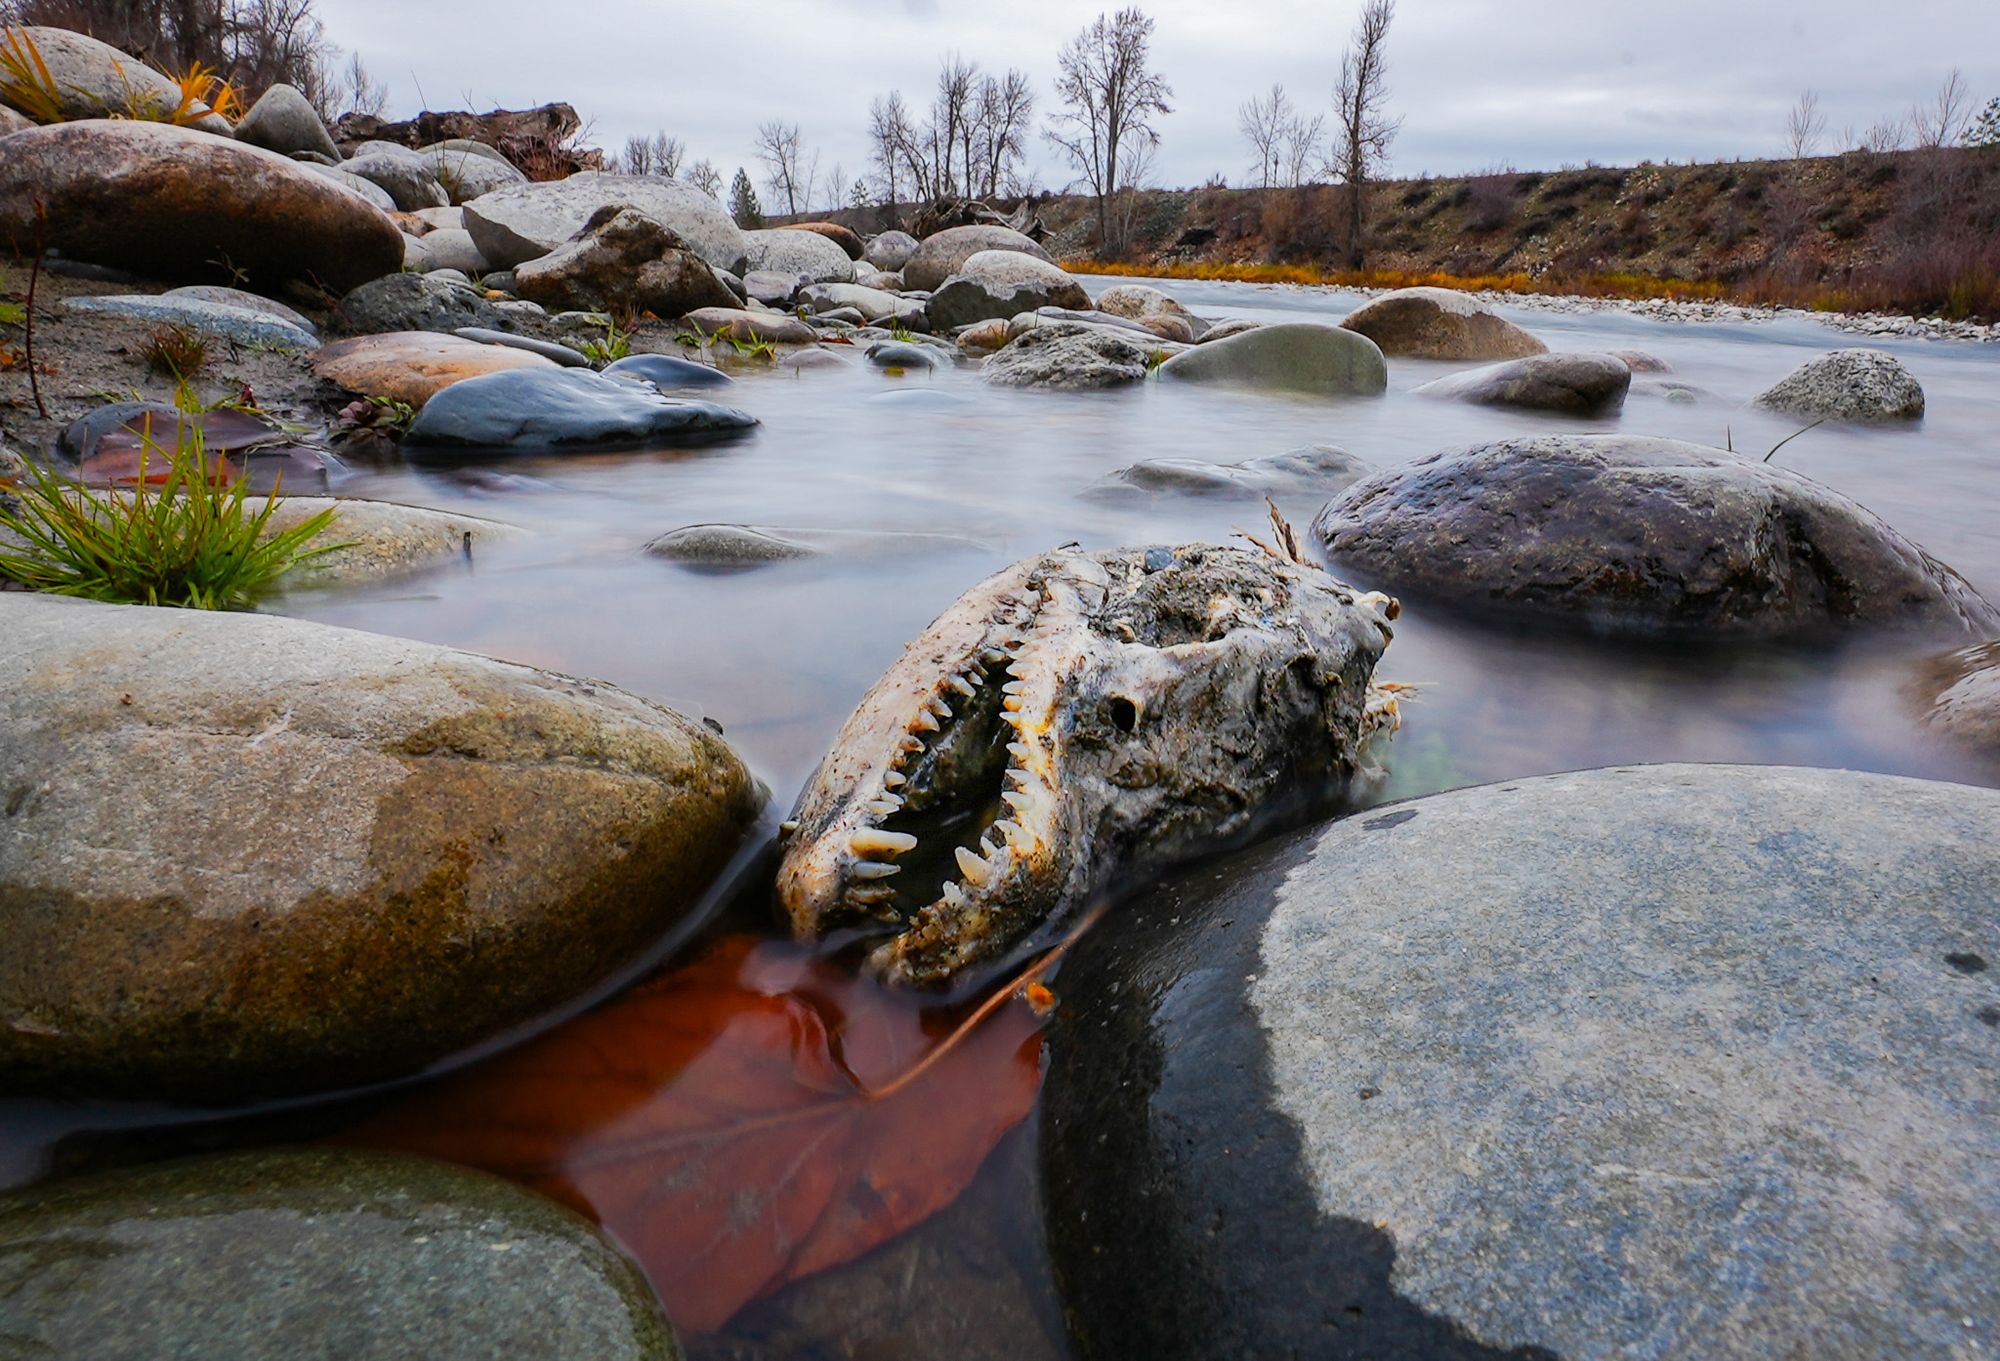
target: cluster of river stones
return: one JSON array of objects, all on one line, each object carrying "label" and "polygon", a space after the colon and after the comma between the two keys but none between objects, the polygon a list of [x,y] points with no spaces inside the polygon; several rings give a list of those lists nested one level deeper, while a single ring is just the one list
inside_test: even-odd
[{"label": "cluster of river stones", "polygon": [[[1074,1342],[1086,1355],[1974,1355],[2000,1345],[2000,991],[1993,980],[2000,792],[1832,770],[1667,766],[1585,772],[1441,794],[1304,831],[1183,876],[1109,918],[1065,966],[1039,1141],[1045,1231]],[[408,1077],[584,1004],[672,945],[757,828],[767,794],[715,728],[602,683],[302,620],[104,605],[0,592],[0,1074],[15,1095],[225,1104],[327,1094]],[[998,386],[1084,391],[1159,381],[1366,398],[1401,356],[1480,365],[1417,389],[1424,396],[1604,416],[1661,366],[1642,355],[1561,354],[1474,301],[1424,288],[1376,298],[1337,326],[1209,320],[1138,284],[1090,297],[1031,240],[997,225],[863,239],[832,224],[742,232],[711,199],[668,179],[596,175],[536,184],[478,143],[338,149],[301,95],[278,86],[232,129],[104,118],[144,68],[78,35],[31,29],[75,104],[64,123],[0,122],[0,233],[135,287],[66,305],[295,354],[302,377],[414,408],[404,455],[445,459],[723,437],[753,426],[722,363],[742,344],[795,371],[975,365]],[[642,1277],[590,1224],[524,1191],[470,1172],[372,1153],[292,1149],[220,1156],[47,1183],[0,1199],[0,1339],[42,1355],[670,1357],[679,1345]],[[1912,694],[1938,734],[2000,760],[2000,615],[1960,577],[1855,503],[1786,468],[1642,435],[1549,435],[1445,452],[1379,473],[1330,448],[1231,465],[1165,458],[1119,471],[1104,490],[1127,495],[1324,488],[1312,535],[1336,569],[1424,606],[1500,612],[1598,633],[1722,643],[1898,630],[1948,650],[1912,672]],[[414,569],[516,530],[430,511],[341,501],[343,550],[313,569],[334,584]],[[1922,416],[1922,389],[1886,354],[1840,350],[1810,362],[1759,400],[1807,419],[1904,422]],[[814,538],[705,526],[661,551],[742,561],[826,551]],[[85,461],[129,433],[141,409],[87,414],[59,445]],[[616,364],[583,354],[610,307],[653,316]]]}]

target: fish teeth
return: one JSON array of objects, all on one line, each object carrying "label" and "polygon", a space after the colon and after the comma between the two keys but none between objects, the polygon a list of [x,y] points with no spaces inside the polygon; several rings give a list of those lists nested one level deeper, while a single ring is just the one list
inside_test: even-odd
[{"label": "fish teeth", "polygon": [[1025,762],[1032,754],[1033,750],[1028,744],[1021,742],[1012,742],[1007,744],[1006,748],[1011,758],[1015,760]]},{"label": "fish teeth", "polygon": [[875,880],[890,877],[900,872],[901,867],[897,865],[865,860],[854,862],[850,872],[854,878],[862,880]]},{"label": "fish teeth", "polygon": [[953,881],[948,881],[943,885],[942,898],[947,905],[954,908],[958,908],[966,905],[968,898],[963,888],[957,883]]},{"label": "fish teeth", "polygon": [[1002,819],[993,823],[993,829],[999,831],[1008,844],[1025,850],[1033,845],[1035,838],[1020,824],[1011,820]]},{"label": "fish teeth", "polygon": [[898,750],[905,754],[915,754],[923,751],[924,745],[921,740],[912,736],[906,736],[898,742]]},{"label": "fish teeth", "polygon": [[1013,679],[1004,683],[1001,688],[1003,694],[1016,695],[1023,693],[1027,687],[1024,681],[1017,679]]},{"label": "fish teeth", "polygon": [[899,798],[886,797],[881,799],[870,801],[866,806],[869,812],[878,817],[886,817],[900,810],[903,801]]},{"label": "fish teeth", "polygon": [[1018,812],[1028,814],[1039,805],[1039,800],[1035,795],[1016,790],[1006,790],[1001,794],[1002,799]]},{"label": "fish teeth", "polygon": [[907,777],[900,772],[891,770],[883,775],[882,782],[886,789],[896,789],[907,783]]},{"label": "fish teeth", "polygon": [[[1020,789],[1027,789],[1033,782],[1033,777],[1031,773],[1017,767],[1011,767],[1004,772],[1004,778]],[[1003,798],[1011,796],[1012,791],[1003,792]]]},{"label": "fish teeth", "polygon": [[941,698],[933,698],[924,706],[927,710],[940,719],[952,717],[954,710]]},{"label": "fish teeth", "polygon": [[941,726],[936,716],[932,714],[928,709],[918,711],[913,720],[911,725],[914,729],[922,731],[935,732],[939,731]]},{"label": "fish teeth", "polygon": [[1002,704],[1003,709],[1009,712],[1018,712],[1023,706],[1023,701],[1019,695],[1008,695],[1003,697]]},{"label": "fish teeth", "polygon": [[944,683],[946,688],[968,698],[976,695],[977,691],[974,685],[963,676],[954,674],[946,678]]},{"label": "fish teeth", "polygon": [[877,854],[898,855],[913,849],[918,843],[918,838],[912,834],[873,828],[858,830],[850,839],[850,848],[858,855],[873,855]]},{"label": "fish teeth", "polygon": [[998,664],[1008,659],[1009,654],[999,647],[988,647],[982,650],[981,657],[986,664]]},{"label": "fish teeth", "polygon": [[974,887],[983,888],[989,885],[995,869],[988,861],[969,848],[961,846],[954,849],[954,855],[961,872]]},{"label": "fish teeth", "polygon": [[797,819],[788,819],[780,824],[779,830],[781,835],[790,836],[798,831],[800,824]]}]

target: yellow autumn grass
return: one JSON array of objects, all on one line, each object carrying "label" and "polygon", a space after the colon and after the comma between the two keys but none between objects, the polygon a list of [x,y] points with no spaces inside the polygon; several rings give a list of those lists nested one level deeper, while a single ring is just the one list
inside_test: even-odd
[{"label": "yellow autumn grass", "polygon": [[1337,270],[1317,266],[1239,262],[1105,262],[1090,260],[1067,260],[1062,267],[1071,273],[1110,275],[1130,274],[1179,279],[1385,289],[1426,286],[1473,292],[1573,295],[1638,300],[1711,301],[1726,298],[1729,290],[1721,283],[1624,274],[1534,277],[1524,272],[1478,275],[1400,270]]}]

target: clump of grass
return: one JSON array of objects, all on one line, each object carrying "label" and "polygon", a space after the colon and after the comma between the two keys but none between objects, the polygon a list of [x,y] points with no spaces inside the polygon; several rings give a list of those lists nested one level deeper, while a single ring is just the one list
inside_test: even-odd
[{"label": "clump of grass", "polygon": [[776,347],[773,341],[760,337],[753,328],[747,338],[739,338],[732,333],[718,332],[718,337],[728,339],[740,356],[753,359],[776,360]]},{"label": "clump of grass", "polygon": [[208,341],[199,333],[181,325],[169,324],[156,329],[140,349],[140,356],[153,371],[172,378],[183,385],[201,371],[208,359]]},{"label": "clump of grass", "polygon": [[338,432],[345,434],[372,430],[393,439],[401,439],[414,421],[417,412],[410,403],[388,396],[370,395],[358,399],[340,410],[335,417],[335,426]]},{"label": "clump of grass", "polygon": [[64,121],[61,92],[36,44],[23,28],[7,27],[0,30],[0,98],[38,123],[45,124]]},{"label": "clump of grass", "polygon": [[891,337],[895,341],[905,343],[914,343],[914,333],[898,321],[892,320],[887,328]]},{"label": "clump of grass", "polygon": [[601,339],[584,340],[579,347],[580,352],[594,364],[606,365],[628,357],[630,353],[630,332],[620,327],[615,318],[606,318],[606,335]]},{"label": "clump of grass", "polygon": [[290,567],[345,545],[308,546],[333,523],[331,507],[283,531],[265,533],[281,499],[275,489],[252,509],[246,482],[206,454],[199,423],[183,419],[173,451],[146,445],[168,463],[165,479],[150,487],[143,459],[138,480],[130,490],[102,492],[72,484],[52,470],[30,463],[27,477],[13,488],[17,506],[0,505],[0,526],[22,542],[18,551],[0,552],[0,577],[39,591],[106,602],[224,610],[248,609]]},{"label": "clump of grass", "polygon": [[170,123],[176,126],[192,126],[214,113],[233,123],[242,117],[244,107],[240,95],[229,81],[222,79],[214,69],[195,60],[182,74],[171,78],[176,88],[176,103],[170,107],[154,93],[128,86],[121,115],[134,120]]}]

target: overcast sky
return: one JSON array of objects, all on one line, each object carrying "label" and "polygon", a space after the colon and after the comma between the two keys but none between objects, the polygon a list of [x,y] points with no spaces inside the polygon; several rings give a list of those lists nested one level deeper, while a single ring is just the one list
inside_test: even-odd
[{"label": "overcast sky", "polygon": [[[1781,148],[1786,113],[1805,86],[1819,89],[1832,141],[1904,112],[1958,64],[1979,104],[2000,93],[2000,0],[1649,0],[1401,0],[1389,40],[1392,105],[1406,120],[1391,153],[1397,174],[1770,155]],[[520,108],[567,99],[593,124],[593,142],[614,150],[630,135],[665,129],[730,174],[740,164],[759,174],[751,146],[756,123],[773,117],[798,122],[826,172],[839,162],[850,180],[866,169],[866,114],[871,95],[894,88],[925,104],[940,55],[954,49],[989,70],[1024,69],[1038,90],[1037,126],[1051,106],[1056,51],[1100,6],[1057,0],[318,0],[332,40],[360,54],[389,91],[392,116],[422,108]],[[1154,66],[1174,87],[1173,113],[1160,120],[1159,183],[1190,186],[1218,173],[1239,184],[1251,157],[1238,130],[1238,105],[1276,80],[1312,111],[1323,111],[1361,0],[1152,0]],[[1031,152],[1043,185],[1060,189],[1071,177],[1039,137]]]}]

